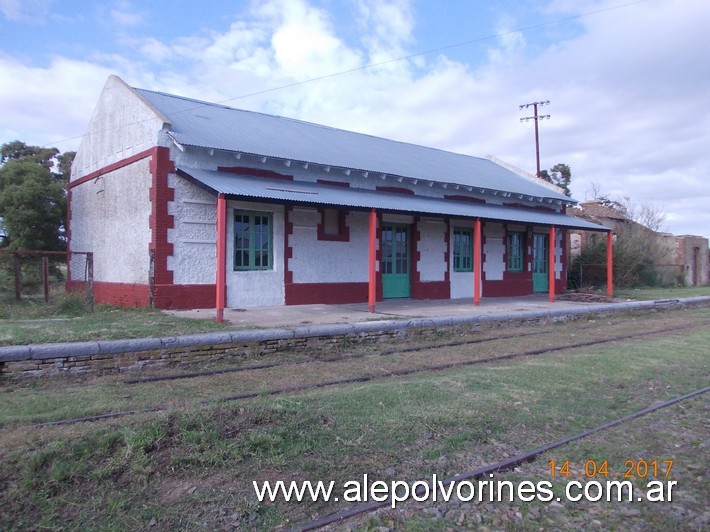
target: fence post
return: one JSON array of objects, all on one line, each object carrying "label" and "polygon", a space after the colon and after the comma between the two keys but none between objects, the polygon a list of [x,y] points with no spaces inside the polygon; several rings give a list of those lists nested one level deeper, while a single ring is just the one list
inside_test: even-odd
[{"label": "fence post", "polygon": [[21,268],[20,257],[19,253],[13,253],[13,264],[15,287],[15,297],[16,301],[21,301]]},{"label": "fence post", "polygon": [[49,294],[50,290],[49,279],[49,260],[47,256],[44,255],[41,257],[42,267],[43,289],[44,293],[44,299],[45,303],[49,303]]}]

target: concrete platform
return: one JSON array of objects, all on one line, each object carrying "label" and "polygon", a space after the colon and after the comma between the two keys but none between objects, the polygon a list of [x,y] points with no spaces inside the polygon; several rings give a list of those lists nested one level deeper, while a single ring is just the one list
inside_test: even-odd
[{"label": "concrete platform", "polygon": [[[320,304],[287,306],[275,306],[240,309],[225,309],[224,313],[225,323],[242,328],[287,328],[311,325],[348,324],[381,320],[408,320],[416,318],[458,317],[524,313],[534,311],[562,311],[592,306],[596,303],[566,301],[560,300],[550,304],[547,293],[533,296],[502,298],[483,298],[479,307],[474,306],[472,298],[444,300],[389,299],[377,303],[375,314],[370,314],[366,303],[329,305]],[[215,319],[216,314],[214,309],[164,311],[169,315],[192,318]]]}]

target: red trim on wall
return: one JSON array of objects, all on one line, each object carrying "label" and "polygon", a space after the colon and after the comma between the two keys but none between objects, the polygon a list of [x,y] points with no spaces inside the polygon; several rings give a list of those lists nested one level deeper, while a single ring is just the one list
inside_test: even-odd
[{"label": "red trim on wall", "polygon": [[103,175],[114,171],[134,163],[147,157],[154,155],[154,150],[157,148],[151,148],[106,166],[76,180],[69,182],[67,186],[70,189]]},{"label": "red trim on wall", "polygon": [[376,265],[378,265],[378,269],[376,273],[376,301],[383,301],[382,265],[382,232],[383,222],[381,210],[376,212],[377,222],[377,230],[376,234],[379,245],[376,245]]},{"label": "red trim on wall", "polygon": [[152,209],[149,221],[151,232],[151,240],[149,248],[154,252],[154,285],[173,285],[173,272],[167,269],[167,257],[173,255],[173,244],[168,242],[168,229],[174,228],[174,217],[168,213],[168,202],[174,201],[174,190],[168,186],[168,174],[175,172],[174,162],[170,160],[170,153],[168,147],[154,147],[150,165],[150,170],[152,177],[152,184],[149,192]]},{"label": "red trim on wall", "polygon": [[567,249],[568,241],[567,230],[558,227],[557,231],[561,236],[561,250],[560,263],[562,266],[560,276],[556,281],[555,289],[557,294],[565,293],[567,288]]},{"label": "red trim on wall", "polygon": [[480,218],[476,218],[473,223],[473,304],[476,306],[480,305],[481,301],[481,285],[483,281],[483,230],[481,220]]},{"label": "red trim on wall", "polygon": [[485,231],[486,226],[487,222],[481,220],[481,240],[480,249],[481,277],[481,281],[486,281],[486,273],[483,267],[486,261],[485,245],[487,241],[487,237]]},{"label": "red trim on wall", "polygon": [[100,282],[95,281],[93,284],[93,293],[95,303],[114,306],[139,308],[140,307],[147,307],[150,302],[150,292],[148,284],[115,283],[113,282]]},{"label": "red trim on wall", "polygon": [[419,216],[415,216],[412,226],[411,235],[412,248],[411,249],[411,276],[410,297],[414,299],[446,299],[450,298],[450,285],[448,277],[448,224],[447,224],[444,237],[447,244],[444,254],[444,260],[446,269],[444,274],[445,278],[443,281],[421,281],[421,273],[418,267],[421,260],[421,233],[420,228],[421,220]]},{"label": "red trim on wall", "polygon": [[72,188],[67,188],[66,207],[66,222],[65,233],[67,241],[67,271],[65,285],[65,290],[70,292],[70,283],[72,278],[71,267],[71,218],[72,210],[71,212]]},{"label": "red trim on wall", "polygon": [[377,289],[376,262],[377,253],[376,249],[377,233],[377,215],[376,210],[372,208],[368,217],[368,309],[371,314],[375,312]]},{"label": "red trim on wall", "polygon": [[350,187],[350,183],[346,182],[317,179],[317,183],[320,184],[332,186],[339,186],[348,188]]},{"label": "red trim on wall", "polygon": [[154,288],[154,302],[156,307],[164,309],[213,309],[216,305],[216,284],[186,285],[178,285],[170,284],[168,285],[156,285]]},{"label": "red trim on wall", "polygon": [[414,195],[414,191],[404,188],[400,187],[382,186],[377,186],[375,190],[382,192],[396,193],[410,195]]},{"label": "red trim on wall", "polygon": [[444,199],[451,200],[468,202],[471,203],[484,204],[487,202],[483,199],[460,195],[444,195]]},{"label": "red trim on wall", "polygon": [[[173,245],[167,242],[168,229],[175,227],[172,215],[168,214],[168,202],[174,201],[174,190],[168,186],[168,175],[175,172],[174,164],[170,159],[170,150],[166,147],[154,147],[106,166],[68,184],[68,227],[71,227],[71,189],[96,178],[123,168],[150,156],[149,169],[151,176],[151,185],[148,192],[151,204],[151,213],[149,217],[149,224],[151,231],[151,241],[146,252],[152,251],[154,255],[154,285],[173,285],[173,273],[167,269],[167,258],[173,254]],[[151,300],[148,285],[110,282],[96,280],[94,284],[94,299],[96,303],[125,306],[148,306]],[[158,307],[162,305],[154,293],[154,302]],[[71,249],[71,233],[69,228],[68,241]],[[73,282],[66,285],[75,287]]]},{"label": "red trim on wall", "polygon": [[338,304],[368,302],[368,282],[352,282],[350,283],[309,283],[287,284],[285,288],[285,300],[287,305],[318,304]]},{"label": "red trim on wall", "polygon": [[290,243],[290,238],[293,234],[294,230],[294,225],[290,220],[293,208],[290,204],[285,207],[284,219],[285,223],[284,232],[284,282],[286,286],[287,286],[293,283],[293,271],[290,270],[289,265],[289,261],[293,256],[293,249]]},{"label": "red trim on wall", "polygon": [[[504,224],[505,233],[503,239],[503,260],[505,268],[503,275],[503,286],[498,286],[499,281],[491,281],[489,289],[492,297],[504,296],[525,295],[533,293],[532,288],[532,272],[528,270],[528,264],[529,258],[528,249],[529,237],[528,239],[529,228],[527,227],[522,231],[509,229],[509,224]],[[522,265],[523,270],[519,272],[508,271],[508,258],[507,241],[509,233],[519,233],[523,234]]]},{"label": "red trim on wall", "polygon": [[[180,309],[215,308],[215,284],[205,285],[158,285],[154,287],[155,306],[165,309]],[[136,308],[149,306],[149,285],[129,283],[99,282],[93,282],[94,299],[95,303],[114,306]],[[69,293],[87,289],[86,281],[67,280],[66,289]]]},{"label": "red trim on wall", "polygon": [[450,219],[446,218],[445,221],[445,252],[444,256],[445,268],[445,282],[449,284],[449,293],[450,291],[450,228]]},{"label": "red trim on wall", "polygon": [[411,297],[414,299],[450,299],[450,285],[449,281],[425,281],[423,282],[418,281],[412,282],[411,293]]},{"label": "red trim on wall", "polygon": [[529,295],[533,295],[533,288],[532,279],[522,278],[516,279],[508,279],[492,281],[483,281],[483,290],[486,297],[508,297]]},{"label": "red trim on wall", "polygon": [[415,290],[414,287],[420,283],[421,279],[418,264],[421,259],[421,254],[419,247],[421,236],[419,229],[420,217],[415,215],[413,224],[411,225],[410,238],[411,243],[410,258],[410,297],[417,298],[414,294]]},{"label": "red trim on wall", "polygon": [[231,173],[239,175],[244,175],[267,178],[272,178],[292,181],[295,177],[292,175],[279,173],[271,170],[246,167],[224,167],[220,166],[217,171]]},{"label": "red trim on wall", "polygon": [[327,241],[348,242],[350,241],[350,233],[349,228],[346,223],[346,216],[350,212],[346,210],[338,210],[339,222],[339,232],[335,235],[325,233],[325,220],[324,220],[326,208],[319,208],[318,211],[320,215],[320,222],[317,226],[317,240]]}]

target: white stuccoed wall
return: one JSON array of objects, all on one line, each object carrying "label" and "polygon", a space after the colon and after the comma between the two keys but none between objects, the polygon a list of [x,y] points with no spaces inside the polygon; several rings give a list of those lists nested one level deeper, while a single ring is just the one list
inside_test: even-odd
[{"label": "white stuccoed wall", "polygon": [[[151,210],[149,191],[152,179],[149,170],[149,159],[142,160],[85,183],[72,189],[71,214],[71,247],[73,251],[94,251],[94,281],[147,284],[149,273],[149,247],[151,236],[149,221]],[[72,271],[72,277],[77,280],[83,280],[84,271]]]},{"label": "white stuccoed wall", "polygon": [[486,280],[503,280],[503,275],[506,267],[504,259],[505,247],[505,229],[503,223],[486,222],[483,232],[485,239],[485,243],[483,247],[483,252],[485,255],[485,260],[483,264],[483,270]]},{"label": "white stuccoed wall", "polygon": [[[226,259],[227,307],[240,308],[260,306],[281,305],[285,303],[284,277],[284,207],[275,204],[235,201],[228,201],[226,219],[227,238]],[[174,255],[168,258],[168,269],[173,271],[174,284],[213,284],[216,278],[216,197],[177,175],[170,175],[168,184],[174,188],[174,201],[169,203],[169,214],[174,215],[174,228],[168,231],[168,241],[173,243]],[[234,271],[234,210],[272,213],[273,233],[273,270]]]},{"label": "white stuccoed wall", "polygon": [[420,273],[420,281],[424,282],[429,281],[441,281],[445,280],[446,267],[445,256],[447,248],[445,239],[446,231],[446,225],[443,220],[427,219],[422,219],[417,224],[420,236],[418,247],[420,254],[420,259],[417,264],[417,268]]},{"label": "white stuccoed wall", "polygon": [[173,283],[178,284],[210,284],[215,282],[216,274],[216,197],[178,176],[170,173],[168,184],[174,188],[174,201],[168,203],[168,213],[174,215],[174,228],[168,230],[168,241],[173,244],[173,256],[168,256],[167,270],[173,270]]},{"label": "white stuccoed wall", "polygon": [[164,120],[123,82],[114,75],[107,80],[72,165],[71,181],[148,149],[157,144],[159,134],[164,124]]},{"label": "white stuccoed wall", "polygon": [[349,242],[329,241],[318,241],[317,236],[317,226],[322,219],[317,209],[294,206],[290,220],[293,224],[293,234],[289,241],[294,254],[289,260],[289,268],[293,273],[293,283],[331,283],[368,282],[368,247],[369,213],[359,211],[351,211],[346,217],[346,224],[349,229]]}]

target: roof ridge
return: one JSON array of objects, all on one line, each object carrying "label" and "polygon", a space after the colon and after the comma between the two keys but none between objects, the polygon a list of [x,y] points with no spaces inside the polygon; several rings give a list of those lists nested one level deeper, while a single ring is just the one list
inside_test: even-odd
[{"label": "roof ridge", "polygon": [[[284,120],[301,124],[308,126],[321,128],[344,133],[350,135],[357,135],[400,144],[415,147],[419,149],[424,149],[476,159],[487,162],[496,163],[485,157],[481,157],[474,155],[419,144],[409,141],[398,140],[369,133],[365,133],[327,125],[296,118],[246,109],[242,109],[225,105],[221,103],[216,103],[189,97],[158,91],[133,87],[138,93],[145,92],[162,96],[167,97],[231,111],[254,114],[266,117],[272,119]],[[191,110],[187,109],[181,112]]]}]

